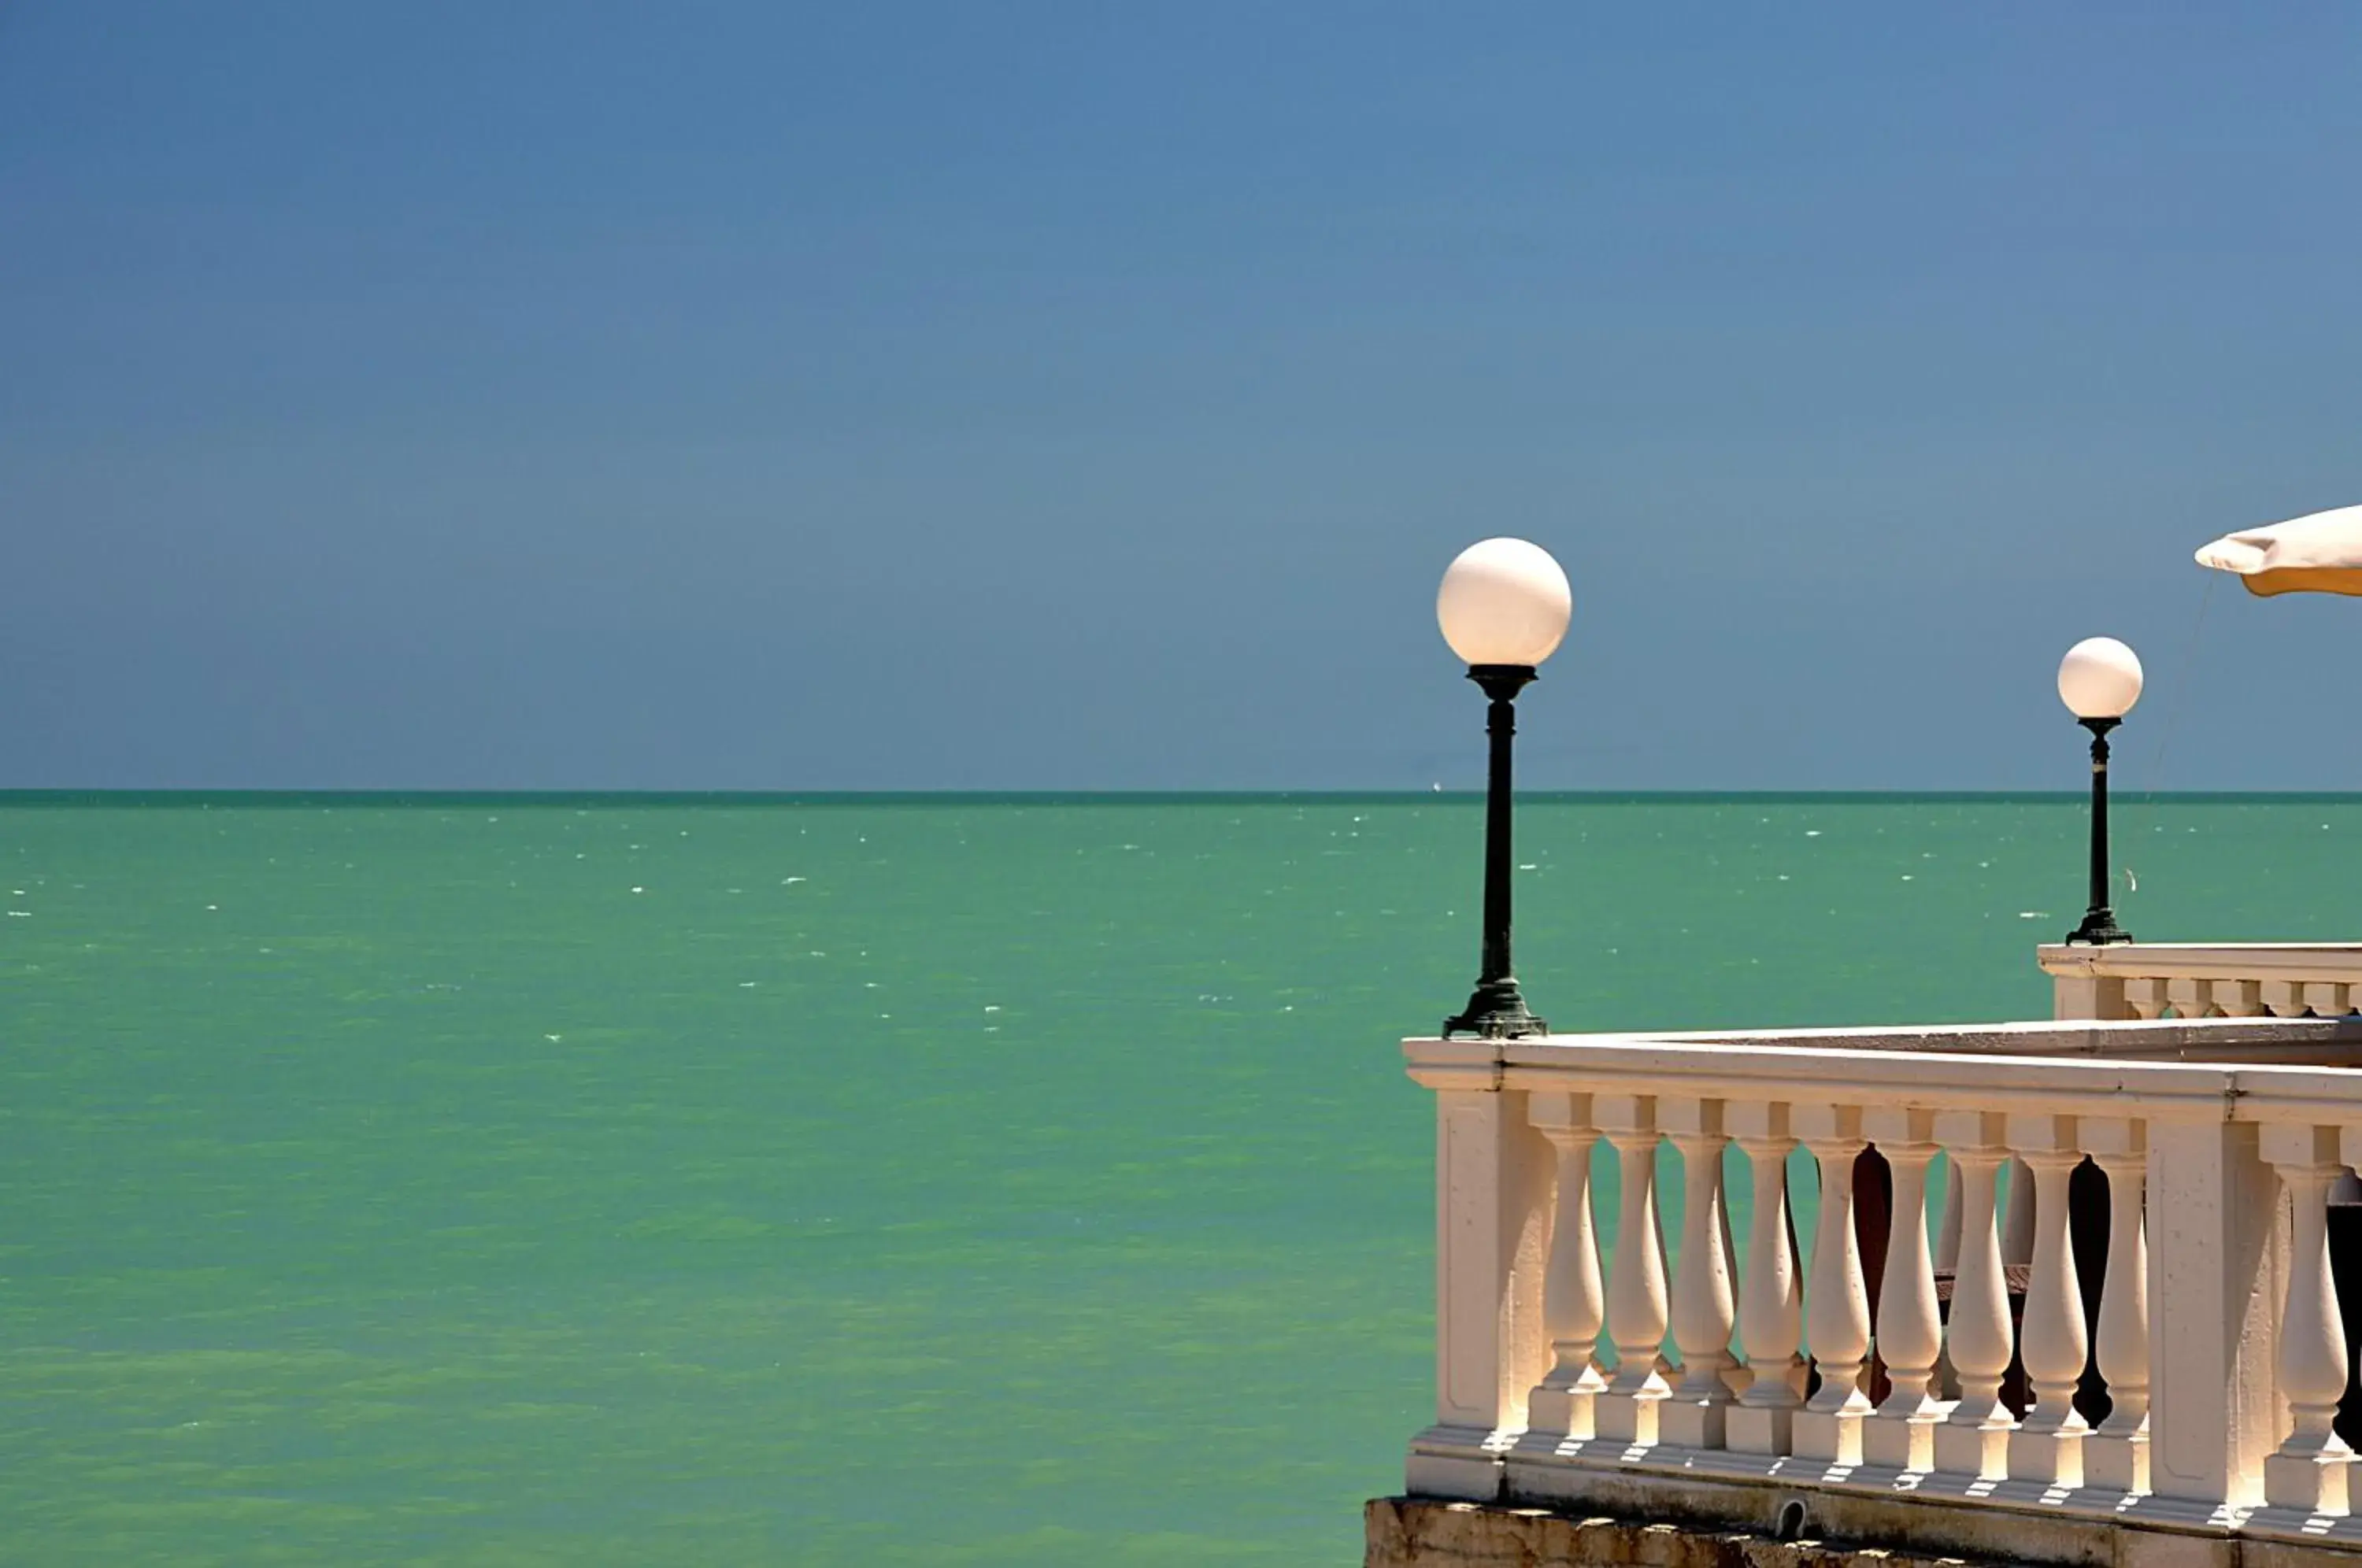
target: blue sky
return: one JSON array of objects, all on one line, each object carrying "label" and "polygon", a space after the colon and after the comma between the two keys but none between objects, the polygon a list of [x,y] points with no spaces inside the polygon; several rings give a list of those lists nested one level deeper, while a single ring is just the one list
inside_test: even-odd
[{"label": "blue sky", "polygon": [[1525,701],[1525,779],[1557,788],[2078,788],[2081,741],[2049,689],[2065,646],[2104,632],[2142,650],[2151,685],[2118,750],[2131,788],[2362,788],[2362,602],[2212,593],[2190,550],[2226,528],[2362,500],[2362,10],[2350,6],[1696,8],[1467,5],[0,5],[0,785],[586,788],[1418,788],[1478,780],[1481,711],[1433,628],[1435,577],[1466,541],[1516,532],[1557,552],[1576,586],[1575,629]]}]

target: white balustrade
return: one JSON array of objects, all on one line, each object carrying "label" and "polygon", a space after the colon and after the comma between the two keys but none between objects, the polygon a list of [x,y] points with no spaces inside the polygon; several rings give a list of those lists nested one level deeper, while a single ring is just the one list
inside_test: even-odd
[{"label": "white balustrade", "polygon": [[2073,1117],[2037,1114],[2010,1117],[2009,1140],[2035,1181],[2035,1245],[2018,1350],[2032,1388],[2032,1404],[2008,1444],[2010,1478],[2070,1489],[2082,1484],[2081,1441],[2090,1428],[2072,1404],[2091,1351],[2070,1235],[2070,1183],[2081,1156]]},{"label": "white balustrade", "polygon": [[2268,1011],[2261,1003],[2261,981],[2250,978],[2218,978],[2208,981],[2211,1010],[2214,1015],[2235,1018],[2268,1016]]},{"label": "white balustrade", "polygon": [[2266,1503],[2305,1515],[2346,1514],[2352,1451],[2331,1427],[2348,1378],[2348,1361],[2328,1251],[2325,1210],[2329,1188],[2343,1169],[2338,1132],[2334,1128],[2298,1124],[2267,1126],[2260,1140],[2264,1157],[2274,1166],[2290,1201],[2292,1225],[2285,1306],[2279,1327],[2278,1363],[2280,1393],[2290,1408],[2292,1430],[2265,1463]]},{"label": "white balustrade", "polygon": [[1926,1217],[1927,1171],[1936,1153],[1932,1110],[1882,1105],[1865,1111],[1863,1128],[1888,1162],[1891,1185],[1891,1220],[1875,1325],[1877,1352],[1887,1371],[1892,1391],[1863,1424],[1863,1462],[1906,1471],[1932,1470],[1935,1429],[1944,1414],[1933,1384],[1942,1348],[1941,1329]]},{"label": "white balustrade", "polygon": [[1766,1456],[1783,1456],[1791,1451],[1794,1412],[1801,1404],[1807,1366],[1801,1355],[1802,1291],[1795,1258],[1786,1177],[1787,1158],[1797,1144],[1788,1131],[1787,1105],[1748,1101],[1729,1107],[1725,1121],[1749,1161],[1752,1188],[1747,1261],[1741,1277],[1738,1326],[1751,1377],[1726,1419],[1728,1446],[1734,1451]]},{"label": "white balustrade", "polygon": [[1605,1320],[1604,1297],[1591,1207],[1591,1162],[1599,1133],[1592,1123],[1591,1096],[1575,1094],[1534,1096],[1529,1117],[1555,1150],[1555,1192],[1549,1262],[1543,1287],[1543,1318],[1552,1353],[1551,1369],[1529,1397],[1529,1430],[1547,1440],[1588,1440],[1595,1436],[1595,1398],[1606,1385],[1595,1363],[1596,1343]]},{"label": "white balustrade", "polygon": [[1998,1176],[2007,1156],[2003,1115],[1956,1109],[1936,1112],[1934,1132],[1948,1151],[1962,1200],[1958,1264],[1947,1327],[1948,1351],[1961,1395],[1934,1435],[1933,1454],[1936,1467],[1969,1481],[2005,1479],[2007,1440],[2018,1423],[2001,1395],[2014,1349],[1996,1201]]},{"label": "white balustrade", "polygon": [[1500,1483],[1500,1451],[1525,1429],[1530,1390],[1547,1370],[1551,1350],[1542,1325],[1541,1288],[1548,1253],[1556,1166],[1549,1141],[1529,1125],[1530,1104],[1552,1093],[1505,1092],[1495,1048],[1487,1043],[1424,1042],[1412,1068],[1416,1079],[1436,1094],[1436,1420],[1412,1440],[1406,1483],[1422,1496],[1493,1496]]},{"label": "white balustrade", "polygon": [[[2362,1518],[2348,1518],[2351,1452],[2332,1430],[2347,1369],[2325,1231],[2328,1195],[2362,1149],[2362,1077],[2350,1020],[2275,1017],[2267,978],[2200,975],[2209,1018],[1922,1030],[1567,1037],[1507,1043],[1408,1041],[1414,1073],[1439,1094],[1439,1420],[1413,1442],[1409,1484],[1421,1496],[1644,1505],[1649,1477],[1734,1475],[1908,1502],[1915,1531],[1958,1550],[2005,1538],[1944,1522],[1945,1510],[2033,1507],[2105,1527],[2232,1532],[2362,1551]],[[1892,1197],[1874,1329],[1857,1234],[1856,1159],[1871,1145],[1883,1155]],[[2096,1316],[2087,1323],[2070,1189],[2086,1154],[2104,1176],[2109,1203]],[[1619,1175],[1613,1253],[1603,1261],[1594,1222],[1593,1159],[1605,1141]],[[1819,1176],[1811,1247],[1798,1257],[1788,1176],[1800,1145]],[[1680,1168],[1680,1244],[1668,1252],[1660,1219],[1658,1173],[1668,1144]],[[2025,1271],[2010,1268],[2000,1189],[2014,1163]],[[2105,1381],[2109,1410],[2095,1429],[2074,1408],[2087,1364]],[[2032,1386],[2023,1420],[2002,1398],[2014,1353]],[[2163,975],[2168,1011],[2202,1006],[2189,976]],[[1741,1193],[1725,1191],[1725,1154],[1735,1143],[1751,1178]],[[1891,1386],[1874,1409],[1867,1394],[1872,1344]],[[1745,1252],[1733,1258],[1730,1211],[1744,1194]],[[2023,1280],[2023,1323],[2013,1330],[2012,1277]]]},{"label": "white balustrade", "polygon": [[2037,948],[2038,963],[2054,978],[2054,1017],[2155,1020],[2170,1010],[2186,1019],[2207,1016],[2250,1017],[2341,1016],[2352,1010],[2362,993],[2362,944],[2206,944],[2132,943],[2108,945],[2051,944]]},{"label": "white balustrade", "polygon": [[2140,1122],[2120,1118],[2086,1118],[2078,1124],[2084,1146],[2107,1180],[2109,1203],[2109,1238],[2094,1357],[2112,1405],[2107,1417],[2083,1442],[2085,1484],[2133,1496],[2149,1491],[2147,1441],[2150,1351],[2146,1233],[2146,1130]]},{"label": "white balustrade", "polygon": [[1870,1312],[1854,1221],[1854,1165],[1865,1143],[1860,1132],[1861,1110],[1856,1106],[1791,1106],[1792,1123],[1817,1163],[1820,1178],[1819,1207],[1806,1299],[1806,1331],[1819,1386],[1794,1419],[1794,1452],[1799,1457],[1844,1467],[1861,1463],[1860,1424],[1871,1406],[1861,1386],[1870,1348]]},{"label": "white balustrade", "polygon": [[1725,1410],[1732,1399],[1724,1374],[1733,1363],[1734,1299],[1723,1200],[1723,1107],[1718,1100],[1668,1097],[1659,1101],[1659,1124],[1682,1157],[1684,1173],[1684,1215],[1672,1295],[1672,1331],[1682,1360],[1682,1379],[1660,1407],[1660,1441],[1694,1448],[1717,1449],[1725,1445]]},{"label": "white balustrade", "polygon": [[1668,1327],[1668,1302],[1660,1219],[1655,1199],[1656,1155],[1659,1141],[1653,1096],[1601,1095],[1594,1101],[1604,1132],[1617,1154],[1621,1191],[1617,1241],[1607,1283],[1607,1329],[1619,1363],[1595,1404],[1598,1437],[1639,1447],[1659,1441],[1659,1413],[1670,1389],[1661,1371],[1661,1347]]}]

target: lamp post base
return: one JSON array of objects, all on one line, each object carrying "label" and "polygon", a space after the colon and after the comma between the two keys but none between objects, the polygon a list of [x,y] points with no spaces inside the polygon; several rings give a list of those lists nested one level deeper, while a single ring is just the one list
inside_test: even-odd
[{"label": "lamp post base", "polygon": [[1444,1039],[1462,1033],[1487,1039],[1516,1039],[1548,1034],[1547,1021],[1530,1013],[1514,978],[1480,983],[1462,1013],[1446,1020],[1441,1031]]},{"label": "lamp post base", "polygon": [[2116,925],[2112,910],[2098,910],[2088,913],[2081,925],[2064,939],[2068,944],[2104,945],[2134,943],[2136,938]]}]

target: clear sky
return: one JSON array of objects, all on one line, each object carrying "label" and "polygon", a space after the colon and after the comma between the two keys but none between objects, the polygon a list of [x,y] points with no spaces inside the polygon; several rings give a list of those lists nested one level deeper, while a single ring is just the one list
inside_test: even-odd
[{"label": "clear sky", "polygon": [[2362,6],[1178,4],[0,4],[0,785],[133,787],[1421,788],[1478,781],[1481,708],[1434,630],[1434,580],[1465,542],[1515,532],[1553,549],[1575,581],[1576,627],[1525,701],[1525,780],[1558,788],[2080,788],[2081,741],[2050,690],[2058,654],[2086,634],[2133,641],[2150,676],[2119,753],[2130,788],[2362,788],[2362,601],[2251,598],[2189,557],[2224,530],[2362,498]]}]

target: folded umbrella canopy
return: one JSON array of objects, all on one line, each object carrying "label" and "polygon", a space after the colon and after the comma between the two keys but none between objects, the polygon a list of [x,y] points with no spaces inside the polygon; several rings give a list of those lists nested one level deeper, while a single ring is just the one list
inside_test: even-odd
[{"label": "folded umbrella canopy", "polygon": [[2320,591],[2362,597],[2362,506],[2349,506],[2225,536],[2202,547],[2194,556],[2200,565],[2239,574],[2250,592],[2264,597],[2292,591]]}]

